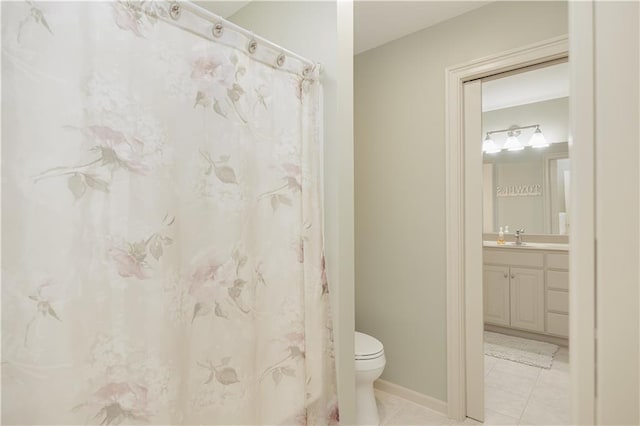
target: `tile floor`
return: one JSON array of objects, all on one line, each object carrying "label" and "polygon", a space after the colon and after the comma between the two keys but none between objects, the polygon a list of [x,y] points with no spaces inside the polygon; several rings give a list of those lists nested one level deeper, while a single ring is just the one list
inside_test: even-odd
[{"label": "tile floor", "polygon": [[[560,348],[554,359],[552,368],[547,370],[493,357],[485,356],[485,425],[522,425],[532,426],[570,425],[569,408],[569,375],[568,352],[567,348]],[[479,425],[480,423],[470,419],[462,423],[458,423],[437,412],[390,394],[375,390],[381,425],[396,425],[400,426],[421,425]]]}]

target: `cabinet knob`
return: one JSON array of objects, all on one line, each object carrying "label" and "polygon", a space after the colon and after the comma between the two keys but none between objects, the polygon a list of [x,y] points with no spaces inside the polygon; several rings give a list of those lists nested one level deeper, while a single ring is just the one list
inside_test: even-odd
[{"label": "cabinet knob", "polygon": [[511,278],[514,279],[515,279],[515,275],[511,275]]},{"label": "cabinet knob", "polygon": [[504,275],[504,278],[507,278],[508,276],[508,275],[506,272]]}]

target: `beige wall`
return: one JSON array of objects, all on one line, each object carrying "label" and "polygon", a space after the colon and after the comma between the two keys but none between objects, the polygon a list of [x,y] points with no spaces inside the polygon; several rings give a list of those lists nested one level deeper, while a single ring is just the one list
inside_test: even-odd
[{"label": "beige wall", "polygon": [[[355,417],[355,391],[353,339],[354,322],[353,171],[352,60],[353,56],[352,37],[352,4],[343,2],[339,5],[331,1],[268,1],[250,3],[228,19],[288,49],[323,65],[322,81],[324,88],[325,191],[325,244],[334,315],[341,422],[353,425]],[[341,89],[338,93],[338,81]]]},{"label": "beige wall", "polygon": [[355,56],[355,134],[356,328],[377,337],[384,343],[387,360],[384,379],[441,400],[446,400],[445,175],[445,95],[444,79],[446,67],[567,33],[567,2],[496,2],[453,19]]}]

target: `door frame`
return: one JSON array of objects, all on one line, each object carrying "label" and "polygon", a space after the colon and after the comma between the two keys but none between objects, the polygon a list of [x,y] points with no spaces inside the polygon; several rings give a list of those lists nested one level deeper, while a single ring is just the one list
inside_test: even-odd
[{"label": "door frame", "polygon": [[[477,277],[481,277],[481,245],[479,240],[470,244],[469,236],[482,235],[482,221],[466,221],[470,213],[481,211],[481,197],[464,197],[473,182],[481,181],[482,176],[468,175],[465,166],[465,157],[464,83],[490,76],[566,57],[569,53],[568,37],[564,35],[445,69],[446,131],[446,248],[447,342],[447,401],[449,417],[462,421],[467,415],[467,385],[468,379],[467,358],[471,356],[482,356],[482,336],[474,336],[478,327],[468,329],[467,324],[483,321],[481,309],[470,307],[466,300],[482,304],[481,300],[469,298],[469,294],[477,294]],[[576,311],[572,310],[570,344],[582,350],[571,353],[572,371],[572,387],[576,386],[576,370],[583,372],[587,371],[578,400],[574,394],[572,415],[576,420],[578,411],[582,408],[581,422],[589,419],[588,407],[594,407],[593,377],[595,369],[593,354],[595,349],[593,319],[595,310],[593,297],[594,276],[583,276],[588,282],[581,282],[581,287],[572,286],[570,298],[572,308],[580,301],[581,325],[574,321]],[[593,148],[593,139],[586,138],[584,147],[576,158],[572,149],[572,181],[581,183],[581,188],[574,188],[572,201],[579,197],[588,202],[593,199],[593,163],[588,162],[589,153]],[[589,217],[578,222],[572,216],[571,223],[577,225],[572,230],[571,245],[572,265],[576,265],[574,249],[576,245],[574,235],[580,233],[588,239],[593,237],[593,218]],[[593,261],[594,253],[582,252],[580,260],[584,262]],[[571,103],[573,109],[576,105],[574,96],[577,91],[572,80]],[[573,366],[579,356],[578,370]],[[581,79],[579,88],[588,83]],[[572,69],[572,78],[576,77],[576,70]],[[580,176],[576,175],[576,170],[580,170]],[[578,182],[578,177],[585,178]]]}]

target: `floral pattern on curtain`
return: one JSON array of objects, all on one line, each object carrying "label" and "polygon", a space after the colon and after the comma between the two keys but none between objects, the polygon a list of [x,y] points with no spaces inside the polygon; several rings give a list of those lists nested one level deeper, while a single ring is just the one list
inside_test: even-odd
[{"label": "floral pattern on curtain", "polygon": [[[2,424],[337,424],[338,422],[333,345],[323,247],[321,189],[321,88],[316,70],[303,74],[256,61],[245,50],[199,36],[171,22],[168,2],[2,2],[2,252]],[[190,15],[204,28],[212,24]],[[180,25],[189,26],[184,10]]]}]

